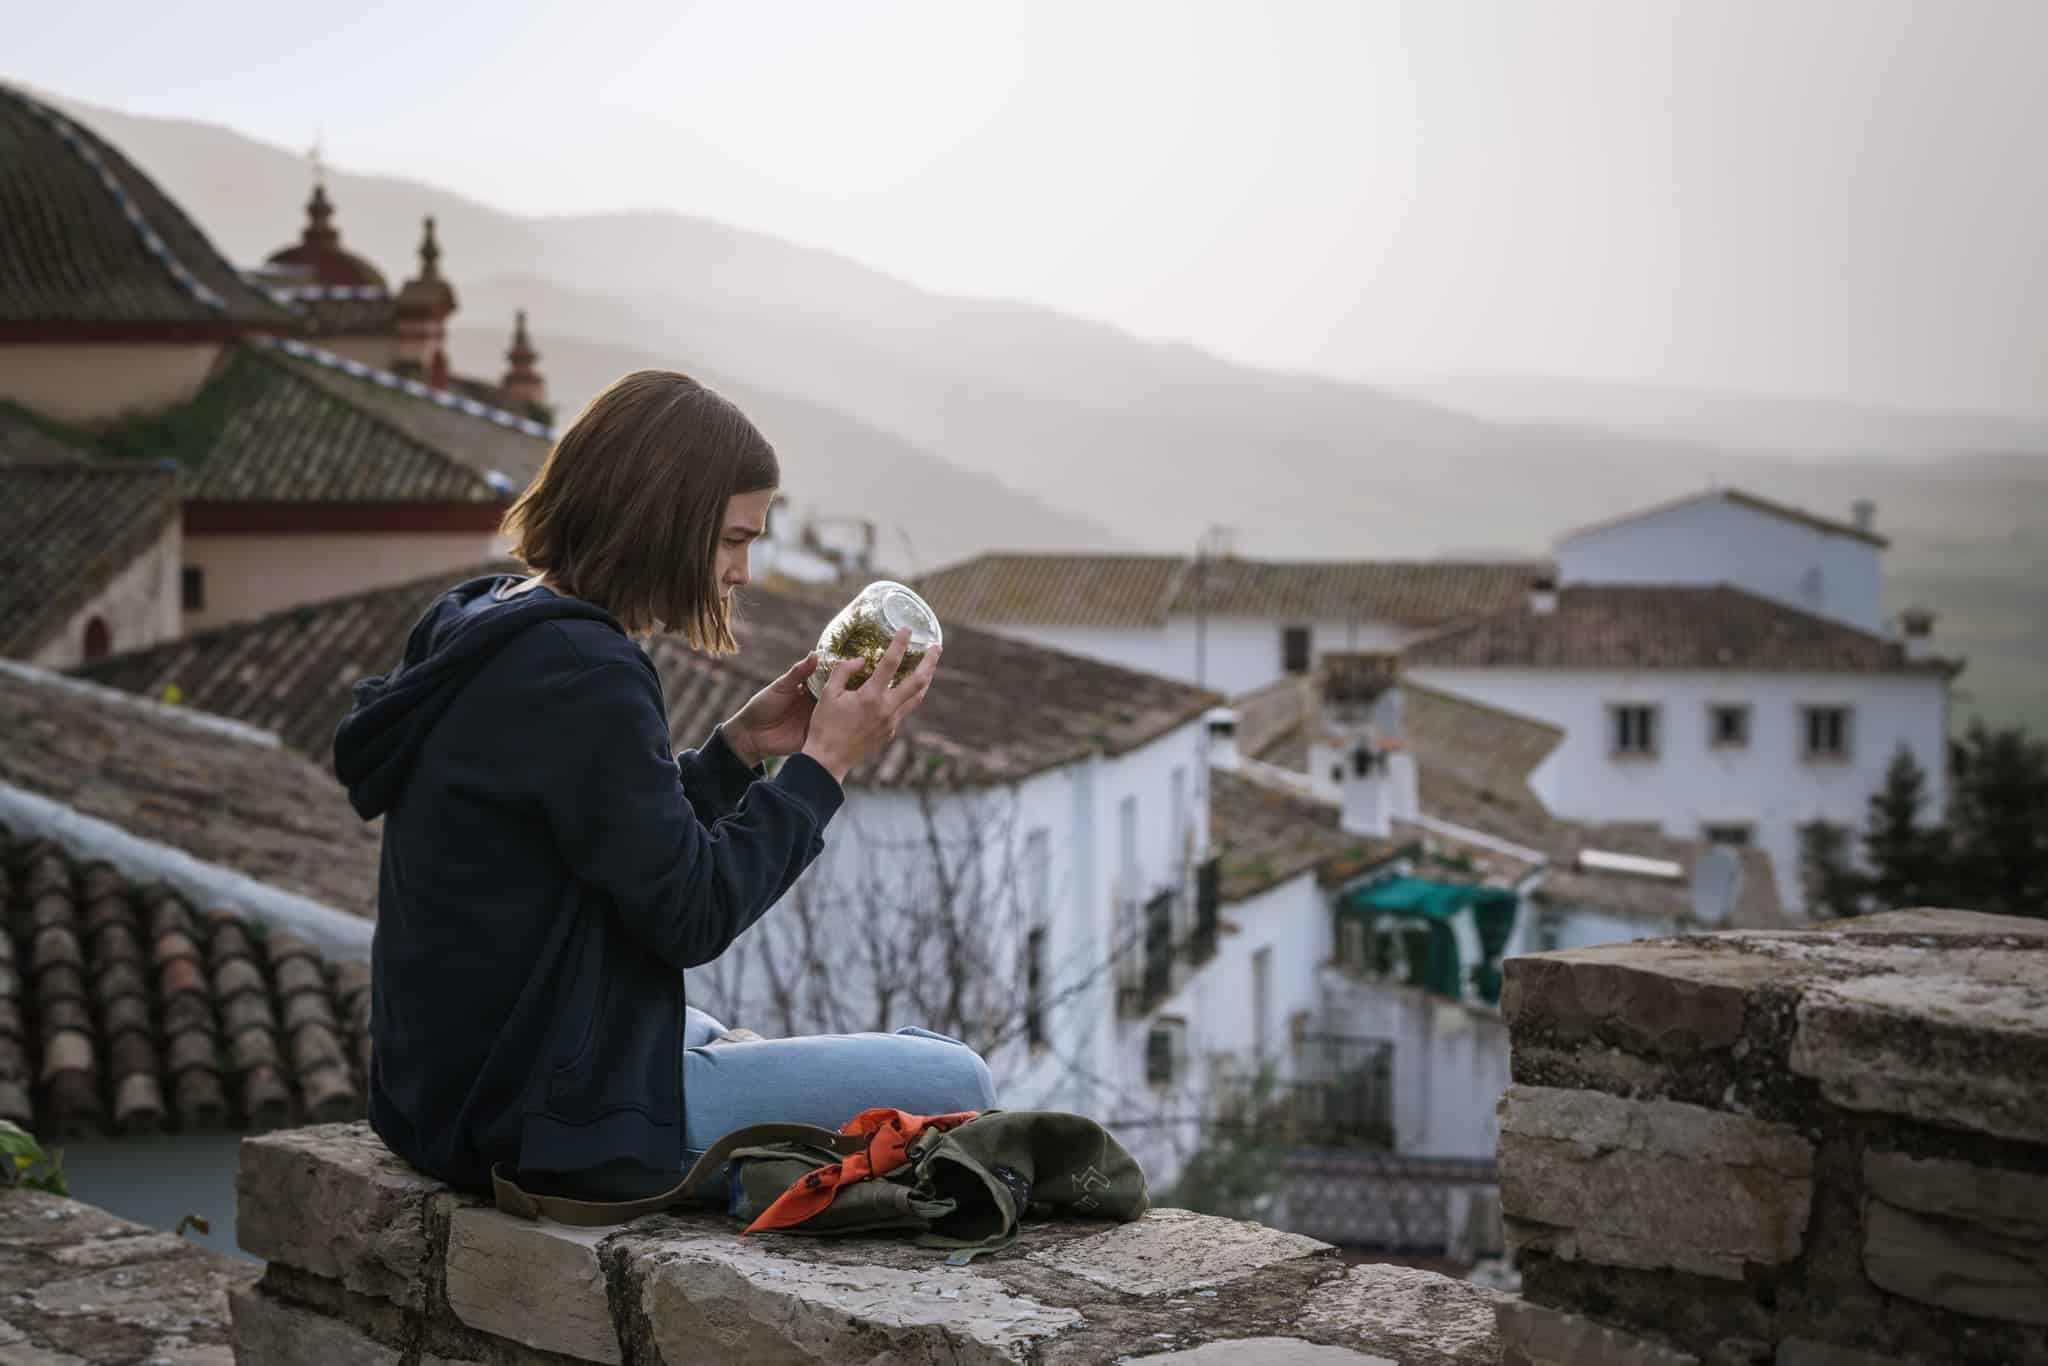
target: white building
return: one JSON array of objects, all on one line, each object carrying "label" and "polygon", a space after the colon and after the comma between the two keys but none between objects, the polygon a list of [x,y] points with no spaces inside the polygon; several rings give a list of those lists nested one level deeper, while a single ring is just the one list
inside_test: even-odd
[{"label": "white building", "polygon": [[1066,652],[1238,695],[1290,675],[1306,675],[1328,654],[1391,650],[1442,625],[1508,607],[1525,593],[1532,579],[1553,573],[1544,562],[1364,561],[1283,562],[1217,557],[1000,553],[981,556],[927,575],[916,584],[944,621],[963,621]]},{"label": "white building", "polygon": [[1852,507],[1853,523],[1836,522],[1735,489],[1720,487],[1566,534],[1557,545],[1558,578],[1565,584],[1660,584],[1708,587],[1725,584],[1787,606],[1873,633],[1882,632],[1880,555],[1888,543],[1873,530],[1875,505],[1861,500]]},{"label": "white building", "polygon": [[[1724,490],[1569,538],[1559,553],[1568,576],[1560,589],[1540,588],[1512,607],[1406,647],[1404,661],[1413,680],[1545,720],[1565,731],[1565,740],[1534,774],[1534,788],[1554,813],[1576,821],[1651,821],[1669,836],[1762,847],[1770,853],[1785,903],[1801,906],[1798,828],[1814,820],[1857,828],[1895,753],[1905,748],[1928,773],[1928,820],[1940,820],[1945,807],[1949,686],[1957,667],[1928,655],[1931,613],[1906,613],[1898,637],[1876,630],[1877,545],[1867,528],[1840,527]],[[1815,594],[1809,608],[1784,605],[1811,585]]]}]

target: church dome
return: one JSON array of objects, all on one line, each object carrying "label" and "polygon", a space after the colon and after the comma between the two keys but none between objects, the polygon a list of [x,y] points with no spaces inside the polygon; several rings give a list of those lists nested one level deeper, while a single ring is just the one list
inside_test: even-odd
[{"label": "church dome", "polygon": [[271,254],[265,263],[279,274],[289,273],[296,285],[387,288],[385,279],[373,265],[342,247],[339,232],[332,224],[334,210],[326,195],[324,185],[316,184],[307,206],[308,220],[300,241]]}]

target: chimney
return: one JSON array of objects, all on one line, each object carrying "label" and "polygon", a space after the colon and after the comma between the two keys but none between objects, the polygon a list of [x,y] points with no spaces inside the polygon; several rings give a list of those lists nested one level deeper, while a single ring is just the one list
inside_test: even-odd
[{"label": "chimney", "polygon": [[1855,500],[1852,504],[1852,521],[1856,530],[1865,534],[1874,534],[1876,506],[1873,500],[1865,498]]},{"label": "chimney", "polygon": [[1899,619],[1906,657],[1914,661],[1929,659],[1933,657],[1932,633],[1936,615],[1932,610],[1922,607],[1909,607],[1901,612]]},{"label": "chimney", "polygon": [[1205,715],[1208,744],[1208,763],[1210,768],[1236,772],[1240,764],[1236,737],[1238,714],[1230,708],[1219,706],[1209,710]]},{"label": "chimney", "polygon": [[1531,580],[1529,604],[1532,613],[1541,616],[1554,614],[1558,603],[1558,591],[1556,578],[1551,575],[1540,575]]},{"label": "chimney", "polygon": [[1390,838],[1394,822],[1415,820],[1418,809],[1418,771],[1413,754],[1397,746],[1377,744],[1362,735],[1341,762],[1342,775],[1337,784],[1341,828],[1349,834],[1378,839]]}]

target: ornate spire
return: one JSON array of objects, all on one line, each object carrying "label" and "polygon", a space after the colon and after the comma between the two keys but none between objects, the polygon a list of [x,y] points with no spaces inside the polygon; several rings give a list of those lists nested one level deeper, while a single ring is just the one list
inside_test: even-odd
[{"label": "ornate spire", "polygon": [[419,252],[421,266],[420,281],[434,281],[439,279],[438,262],[442,253],[437,241],[435,220],[431,215],[424,218],[424,230]]},{"label": "ornate spire", "polygon": [[528,405],[529,410],[546,408],[546,391],[544,378],[536,367],[539,356],[532,343],[528,330],[526,312],[522,309],[515,313],[515,325],[510,348],[506,354],[508,368],[500,383],[500,388],[512,403]]},{"label": "ornate spire", "polygon": [[326,194],[323,184],[316,180],[311,196],[307,204],[307,223],[300,240],[306,248],[331,249],[339,245],[339,231],[332,226],[333,207]]}]

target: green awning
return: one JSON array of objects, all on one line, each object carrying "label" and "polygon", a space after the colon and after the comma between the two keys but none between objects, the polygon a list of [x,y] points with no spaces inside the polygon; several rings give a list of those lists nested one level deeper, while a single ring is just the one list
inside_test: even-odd
[{"label": "green awning", "polygon": [[1376,929],[1382,920],[1419,920],[1423,943],[1409,944],[1408,980],[1437,994],[1461,1000],[1464,975],[1456,938],[1450,923],[1460,911],[1472,910],[1483,955],[1475,975],[1478,994],[1489,1003],[1497,1002],[1500,988],[1499,958],[1513,930],[1519,897],[1512,890],[1412,877],[1396,877],[1358,888],[1341,899],[1337,908],[1340,916],[1351,916]]}]

